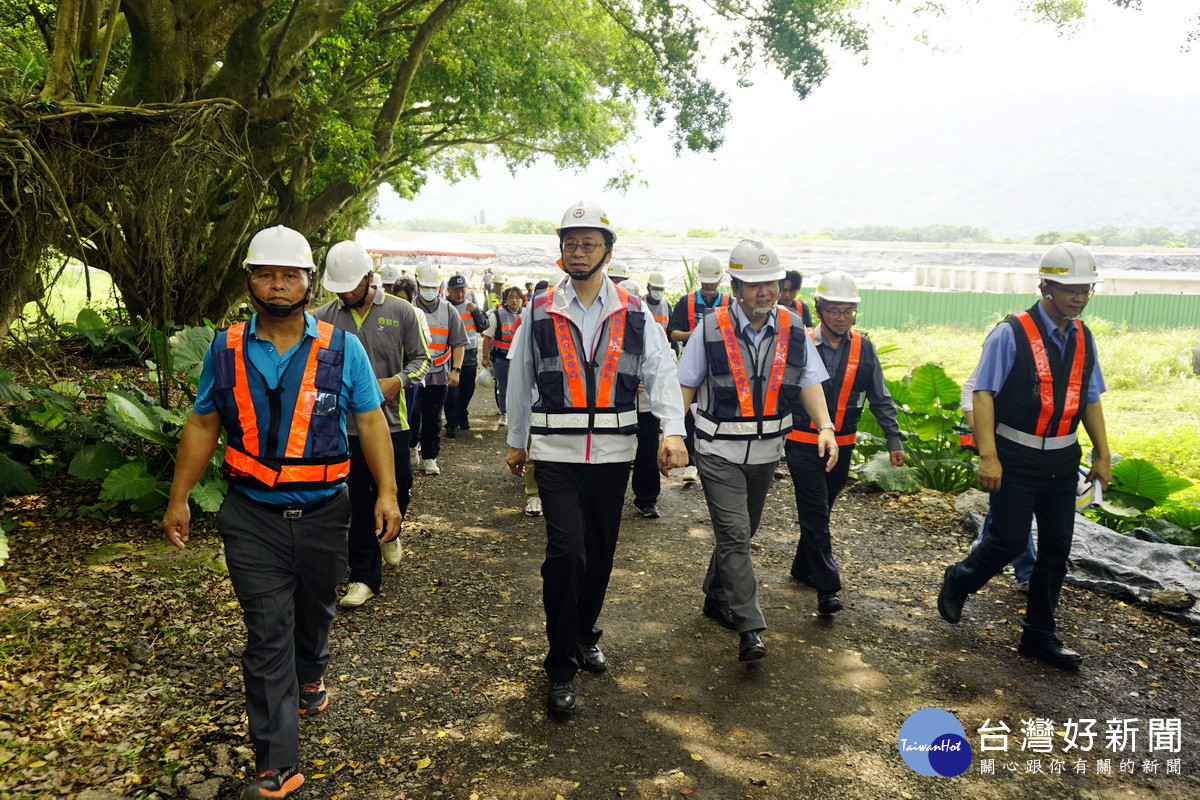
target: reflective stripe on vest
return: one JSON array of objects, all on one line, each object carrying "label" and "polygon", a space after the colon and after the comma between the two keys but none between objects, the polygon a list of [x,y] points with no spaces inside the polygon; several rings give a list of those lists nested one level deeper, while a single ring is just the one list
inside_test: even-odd
[{"label": "reflective stripe on vest", "polygon": [[[448,316],[450,312],[445,301],[440,301],[437,309],[431,312],[422,307],[422,311],[435,321],[427,326],[430,334],[429,348],[433,354],[432,367],[439,367],[447,362],[453,354],[448,345],[449,327],[449,320]],[[443,321],[436,318],[445,311],[447,318]],[[435,327],[436,322],[441,322],[445,327]]]},{"label": "reflective stripe on vest", "polygon": [[[691,331],[695,329],[697,321],[696,311],[697,309],[697,296],[701,293],[697,290],[688,294],[688,330]],[[718,305],[715,307],[729,307],[731,300],[729,295],[718,292]],[[702,311],[710,308],[701,304]]]},{"label": "reflective stripe on vest", "polygon": [[[862,346],[862,335],[852,329],[847,333],[850,339],[847,363],[838,390],[836,405],[834,410],[835,440],[839,446],[853,444],[856,440],[856,431],[846,432],[842,430],[845,420],[848,402],[858,371]],[[810,419],[808,430],[794,430],[787,435],[789,440],[807,443],[818,443],[819,435],[815,421]]]},{"label": "reflective stripe on vest", "polygon": [[[625,331],[627,293],[619,285],[615,285],[621,306],[609,319],[610,326],[604,361],[599,374],[594,406],[600,409],[612,406],[613,387]],[[551,313],[564,372],[568,385],[568,396],[573,408],[587,408],[589,404],[585,387],[584,376],[571,330],[571,322],[564,316]],[[548,304],[553,304],[553,290],[551,289]]]},{"label": "reflective stripe on vest", "polygon": [[[495,309],[496,329],[493,341],[493,349],[506,353],[508,352],[512,341],[512,326],[516,319],[516,315],[502,307]],[[509,318],[506,323],[500,314],[506,314]]]},{"label": "reflective stripe on vest", "polygon": [[556,433],[577,434],[599,433],[632,434],[637,430],[636,387],[640,374],[645,334],[640,300],[630,296],[626,290],[614,284],[612,289],[619,304],[600,323],[591,353],[581,353],[584,341],[574,322],[563,312],[555,309],[556,287],[551,287],[533,301],[530,319],[521,324],[532,325],[531,334],[539,398],[531,410],[531,432],[540,435]]},{"label": "reflective stripe on vest", "polygon": [[[748,373],[742,347],[753,348],[751,344],[738,338],[733,313],[729,307],[720,307],[714,311],[704,329],[706,353],[719,341],[725,364],[710,362],[708,378],[710,390],[704,394],[694,417],[697,434],[706,439],[771,439],[784,435],[792,426],[791,400],[786,401],[781,413],[780,395],[785,382],[792,386],[797,386],[803,372],[803,361],[788,373],[788,358],[792,335],[802,336],[802,328],[786,308],[777,308],[775,341],[768,360],[764,358],[753,377]],[[718,401],[716,390],[727,391],[730,385],[736,398],[736,407],[731,401]],[[753,383],[755,378],[765,383],[761,398],[756,398]]]},{"label": "reflective stripe on vest", "polygon": [[1045,343],[1035,322],[1028,312],[1016,312],[1013,316],[1021,325],[1031,346],[1038,384],[1038,394],[1041,405],[1035,435],[1041,437],[1062,437],[1073,431],[1072,423],[1080,407],[1082,380],[1087,348],[1082,324],[1076,324],[1075,345],[1062,412],[1058,424],[1053,431],[1049,430],[1051,418],[1055,411],[1054,381],[1046,350]]},{"label": "reflective stripe on vest", "polygon": [[246,322],[236,323],[226,331],[225,347],[233,352],[234,382],[231,392],[236,408],[236,415],[241,434],[239,447],[233,435],[226,446],[223,471],[232,482],[246,482],[247,477],[269,488],[298,488],[306,484],[330,484],[348,477],[350,465],[348,452],[336,456],[311,458],[305,456],[312,422],[314,406],[318,396],[317,375],[320,351],[330,347],[336,328],[327,322],[317,321],[318,336],[310,344],[288,429],[288,437],[283,456],[279,458],[262,455],[260,441],[261,433],[250,387],[245,350]]}]

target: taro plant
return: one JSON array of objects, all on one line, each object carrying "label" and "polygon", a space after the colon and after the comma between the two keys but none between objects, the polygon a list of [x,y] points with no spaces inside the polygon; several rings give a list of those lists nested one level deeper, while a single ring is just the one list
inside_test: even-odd
[{"label": "taro plant", "polygon": [[1192,482],[1181,477],[1164,475],[1155,465],[1143,459],[1125,458],[1115,463],[1112,468],[1112,481],[1099,506],[1085,510],[1085,514],[1105,526],[1118,531],[1128,531],[1139,527],[1147,529],[1168,543],[1191,546],[1200,546],[1200,507],[1173,499],[1171,495],[1192,486]]},{"label": "taro plant", "polygon": [[[59,382],[51,386],[20,387],[12,379],[12,373],[0,373],[0,400],[10,401],[0,410],[8,424],[0,427],[6,437],[0,444],[0,494],[19,494],[37,491],[37,479],[31,470],[21,465],[24,460],[47,477],[69,459],[66,469],[73,477],[101,483],[99,500],[127,502],[135,512],[150,513],[165,505],[179,441],[188,413],[186,408],[173,408],[146,393],[136,382],[120,376],[109,384],[89,379],[79,383]],[[152,359],[145,362],[160,389],[160,399],[175,394],[193,401],[203,354],[214,335],[210,327],[184,328],[169,339],[154,340],[155,329],[143,327],[150,350],[172,365],[168,369]],[[216,511],[224,497],[225,485],[216,471],[224,452],[220,448],[191,495],[202,511]]]},{"label": "taro plant", "polygon": [[896,404],[906,460],[905,466],[896,469],[890,465],[883,432],[869,407],[865,409],[859,424],[859,434],[856,452],[866,461],[857,471],[861,479],[874,483],[884,490],[910,492],[925,488],[948,492],[959,492],[977,486],[977,469],[973,456],[958,444],[958,435],[962,428],[960,405],[961,388],[938,364],[926,363],[916,368],[900,381],[887,381],[887,386]]}]

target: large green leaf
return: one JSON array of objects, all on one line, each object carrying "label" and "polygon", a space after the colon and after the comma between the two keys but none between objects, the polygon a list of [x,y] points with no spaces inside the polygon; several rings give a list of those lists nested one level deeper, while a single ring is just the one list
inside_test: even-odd
[{"label": "large green leaf", "polygon": [[935,411],[925,418],[917,421],[914,429],[920,439],[927,441],[946,435],[953,431],[958,423],[958,416]]},{"label": "large green leaf", "polygon": [[147,472],[147,464],[143,461],[137,461],[128,463],[110,472],[103,482],[100,494],[100,499],[125,500],[137,500],[155,491],[162,482]]},{"label": "large green leaf", "polygon": [[131,502],[130,507],[135,513],[147,513],[165,506],[169,498],[170,485],[161,481],[156,481],[152,489],[145,494]]},{"label": "large green leaf", "polygon": [[72,460],[68,470],[69,474],[75,477],[86,480],[103,480],[112,471],[129,462],[116,446],[110,443],[100,443],[84,447]]},{"label": "large green leaf", "polygon": [[32,399],[32,395],[13,379],[16,373],[6,370],[0,370],[0,401],[23,402]]},{"label": "large green leaf", "polygon": [[172,336],[170,340],[172,367],[176,372],[186,372],[198,381],[204,355],[215,336],[213,329],[203,326],[184,328]]},{"label": "large green leaf", "polygon": [[203,512],[215,512],[219,510],[227,491],[227,483],[222,480],[205,480],[200,482],[191,490],[190,497]]},{"label": "large green leaf", "polygon": [[1113,504],[1126,507],[1141,512],[1146,511],[1155,505],[1153,501],[1139,494],[1136,494],[1111,487],[1103,492],[1103,499]]},{"label": "large green leaf", "polygon": [[122,393],[107,392],[105,412],[110,419],[130,432],[143,438],[164,446],[173,444],[175,439],[161,430],[161,424],[157,415],[151,407],[141,403]]},{"label": "large green leaf", "polygon": [[1189,488],[1194,485],[1193,482],[1180,476],[1170,475],[1164,475],[1164,481],[1167,488],[1168,494],[1174,494],[1185,489]]},{"label": "large green leaf", "polygon": [[886,381],[887,388],[895,403],[900,406],[911,406],[911,393],[908,386],[905,382],[897,380]]},{"label": "large green leaf", "polygon": [[874,484],[884,491],[915,492],[922,488],[921,483],[914,470],[906,466],[898,467],[891,466],[889,454],[880,452],[858,470],[859,477],[863,480]]},{"label": "large green leaf", "polygon": [[27,468],[5,455],[0,454],[0,496],[29,494],[37,491],[39,487],[37,482]]},{"label": "large green leaf", "polygon": [[1152,516],[1159,517],[1179,526],[1195,532],[1200,532],[1200,506],[1173,502],[1167,505],[1152,509],[1147,513]]},{"label": "large green leaf", "polygon": [[1158,505],[1167,499],[1171,490],[1162,473],[1151,463],[1142,459],[1126,458],[1112,466],[1112,476],[1120,482],[1120,489],[1126,493],[1139,495],[1152,501],[1152,505]]},{"label": "large green leaf", "polygon": [[92,308],[84,307],[78,312],[75,323],[76,327],[82,332],[95,331],[103,331],[108,327],[102,316]]},{"label": "large green leaf", "polygon": [[1192,530],[1163,518],[1153,518],[1143,521],[1140,525],[1151,531],[1168,543],[1185,546],[1195,546],[1200,545],[1200,531]]},{"label": "large green leaf", "polygon": [[913,407],[927,410],[935,408],[954,409],[958,408],[960,401],[961,387],[947,375],[941,366],[933,363],[926,363],[914,369],[908,381],[909,397],[908,404]]}]

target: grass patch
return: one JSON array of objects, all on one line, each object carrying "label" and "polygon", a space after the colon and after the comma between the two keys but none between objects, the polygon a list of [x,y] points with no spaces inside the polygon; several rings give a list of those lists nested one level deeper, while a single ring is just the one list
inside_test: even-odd
[{"label": "grass patch", "polygon": [[[1149,460],[1167,474],[1182,476],[1198,484],[1176,495],[1179,500],[1200,504],[1200,427],[1195,423],[1200,416],[1200,378],[1191,372],[1192,348],[1200,339],[1200,328],[1133,331],[1105,320],[1087,321],[1096,338],[1100,361],[1107,388],[1103,400],[1110,446],[1116,454]],[[960,384],[968,377],[978,361],[984,334],[968,327],[933,326],[912,326],[901,329],[877,328],[868,331],[876,345],[894,345],[897,349],[885,356],[888,379],[898,379],[920,364],[932,361],[941,364],[949,376]]]},{"label": "grass patch", "polygon": [[[45,298],[46,306],[52,317],[59,323],[74,322],[80,310],[86,306],[102,313],[106,310],[116,310],[119,306],[110,276],[105,272],[94,268],[89,270],[88,277],[91,287],[91,302],[88,301],[87,283],[81,265],[69,264]],[[30,303],[25,306],[22,316],[26,321],[32,322],[37,320],[39,313],[36,304]]]}]

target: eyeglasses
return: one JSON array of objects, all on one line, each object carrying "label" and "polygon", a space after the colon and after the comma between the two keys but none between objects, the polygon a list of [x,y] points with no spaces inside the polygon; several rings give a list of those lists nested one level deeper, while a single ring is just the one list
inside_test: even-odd
[{"label": "eyeglasses", "polygon": [[1078,297],[1089,297],[1093,295],[1095,290],[1092,286],[1071,287],[1069,288],[1063,285],[1054,283],[1049,283],[1050,288],[1054,289],[1066,295]]},{"label": "eyeglasses", "polygon": [[598,248],[606,246],[602,243],[588,242],[581,243],[571,242],[563,242],[559,244],[562,252],[570,254],[580,249],[586,255],[591,255]]},{"label": "eyeglasses", "polygon": [[856,309],[842,310],[822,309],[819,313],[835,319],[852,319],[856,314]]}]

